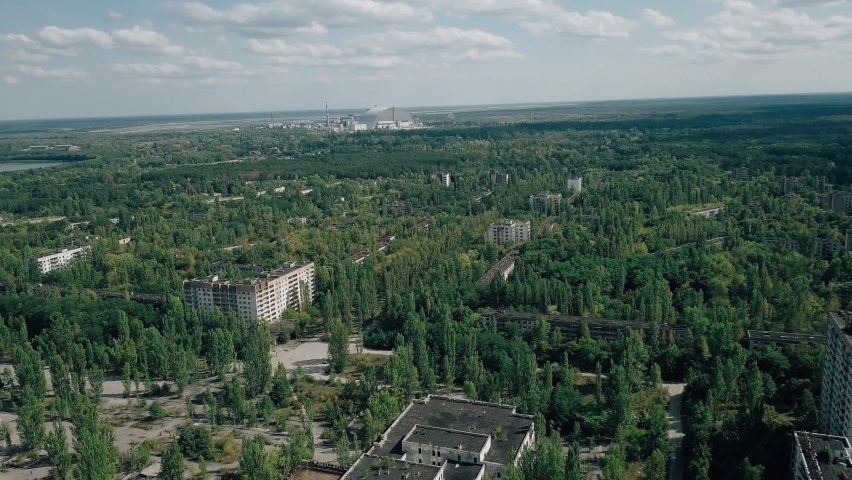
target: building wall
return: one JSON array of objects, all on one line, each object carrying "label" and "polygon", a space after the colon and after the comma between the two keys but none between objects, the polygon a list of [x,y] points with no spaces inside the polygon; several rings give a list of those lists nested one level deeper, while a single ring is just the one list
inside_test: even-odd
[{"label": "building wall", "polygon": [[76,248],[66,249],[39,256],[31,257],[25,260],[25,267],[28,268],[31,261],[36,262],[41,273],[45,274],[52,271],[61,269],[68,265],[71,261],[89,254],[91,247],[87,246]]},{"label": "building wall", "polygon": [[852,369],[852,345],[842,329],[843,328],[835,319],[836,312],[830,312],[826,337],[826,349],[823,372],[820,419],[820,431],[825,434],[849,437],[852,433],[852,377],[849,373]]},{"label": "building wall", "polygon": [[490,436],[482,452],[473,452],[469,451],[436,446],[403,440],[402,445],[403,452],[406,452],[405,460],[411,463],[420,463],[430,465],[440,466],[446,461],[452,461],[464,463],[482,463],[485,456],[490,449]]},{"label": "building wall", "polygon": [[567,180],[567,189],[572,190],[573,190],[578,193],[582,191],[582,177],[579,178]]}]

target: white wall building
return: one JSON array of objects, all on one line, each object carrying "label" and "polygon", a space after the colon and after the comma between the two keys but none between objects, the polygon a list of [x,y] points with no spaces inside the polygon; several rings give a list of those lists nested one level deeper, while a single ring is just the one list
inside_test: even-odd
[{"label": "white wall building", "polygon": [[443,173],[439,175],[441,185],[447,187],[449,187],[451,183],[451,177],[449,173]]},{"label": "white wall building", "polygon": [[292,262],[285,265],[271,273],[262,273],[259,277],[241,281],[220,280],[216,275],[209,277],[184,281],[184,299],[186,303],[193,305],[202,310],[209,310],[218,307],[223,312],[234,310],[247,320],[263,319],[270,322],[279,319],[282,312],[289,308],[298,309],[304,307],[303,301],[313,300],[315,288],[315,269],[313,263],[301,262]]},{"label": "white wall building", "polygon": [[852,433],[852,376],[850,372],[852,365],[852,331],[849,326],[852,319],[852,313],[844,311],[830,311],[828,317],[828,324],[826,334],[826,349],[823,370],[820,418],[820,431],[825,434],[849,437]]},{"label": "white wall building", "polygon": [[489,226],[488,233],[488,241],[493,244],[520,243],[526,242],[530,240],[531,224],[529,221],[522,221],[508,220],[501,223],[494,223]]},{"label": "white wall building", "polygon": [[77,248],[70,248],[49,252],[28,258],[24,262],[26,268],[29,268],[30,262],[36,262],[41,273],[45,274],[51,271],[63,268],[74,260],[85,256],[89,254],[91,250],[91,246],[84,246]]},{"label": "white wall building", "polygon": [[569,190],[573,190],[577,193],[581,192],[582,190],[582,177],[578,177],[580,178],[568,179],[567,182],[567,189]]}]

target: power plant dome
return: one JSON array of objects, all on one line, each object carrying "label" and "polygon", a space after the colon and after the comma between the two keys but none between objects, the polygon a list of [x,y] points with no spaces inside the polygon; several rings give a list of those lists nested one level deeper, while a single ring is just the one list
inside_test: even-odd
[{"label": "power plant dome", "polygon": [[366,125],[366,129],[373,129],[410,127],[414,125],[414,120],[410,114],[400,108],[392,107],[375,107],[361,115],[359,123]]}]

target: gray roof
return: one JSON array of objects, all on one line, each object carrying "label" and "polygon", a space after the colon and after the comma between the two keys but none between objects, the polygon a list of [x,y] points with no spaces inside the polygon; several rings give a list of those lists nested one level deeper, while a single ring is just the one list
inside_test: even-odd
[{"label": "gray roof", "polygon": [[392,464],[389,469],[383,467],[383,458],[365,454],[354,464],[350,468],[343,478],[345,480],[362,480],[365,478],[374,478],[378,477],[389,480],[397,480],[405,478],[405,474],[409,474],[408,478],[412,479],[432,480],[437,476],[440,470],[440,466],[436,466],[421,464],[417,464],[396,460]]},{"label": "gray roof", "polygon": [[372,129],[376,128],[379,122],[395,122],[400,121],[413,123],[414,121],[411,115],[403,110],[395,107],[375,107],[362,114],[360,118],[360,123],[366,124],[368,129]]},{"label": "gray roof", "polygon": [[848,461],[832,461],[838,452],[845,452],[851,447],[847,438],[806,432],[796,431],[794,435],[794,441],[798,443],[804,455],[805,461],[809,471],[811,479],[819,480],[852,478],[852,466]]},{"label": "gray roof", "polygon": [[457,463],[447,463],[444,467],[444,480],[471,480],[477,478],[477,477],[484,467],[484,465],[479,464]]},{"label": "gray roof", "polygon": [[370,455],[402,457],[402,439],[417,425],[437,426],[459,431],[491,435],[499,430],[499,434],[494,436],[490,450],[483,461],[507,465],[514,459],[529,431],[534,427],[532,416],[517,414],[513,406],[453,399],[437,396],[431,396],[423,400],[415,400],[386,432],[387,440],[370,450]]},{"label": "gray roof", "polygon": [[489,437],[489,433],[475,433],[455,430],[432,426],[416,425],[413,431],[404,437],[405,441],[426,445],[435,446],[471,452],[481,452],[485,446]]}]

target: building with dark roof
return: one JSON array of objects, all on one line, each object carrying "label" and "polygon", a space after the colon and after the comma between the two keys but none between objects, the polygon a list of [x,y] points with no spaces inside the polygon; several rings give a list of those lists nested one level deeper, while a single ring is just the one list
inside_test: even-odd
[{"label": "building with dark roof", "polygon": [[513,250],[504,257],[481,278],[477,281],[477,285],[490,285],[497,276],[497,275],[501,275],[504,280],[508,280],[509,275],[514,271],[519,252]]},{"label": "building with dark roof", "polygon": [[[591,339],[602,339],[608,341],[617,341],[623,338],[628,327],[644,336],[647,343],[651,332],[651,324],[644,322],[636,322],[612,319],[559,315],[546,315],[542,314],[489,309],[484,314],[484,318],[487,325],[495,324],[498,329],[505,329],[511,324],[518,324],[522,330],[532,330],[539,319],[544,318],[551,327],[560,331],[564,337],[576,339],[581,337],[583,324],[587,325]],[[680,348],[686,347],[688,342],[688,328],[683,325],[676,325],[662,324],[659,328],[660,340],[662,341],[671,334],[675,344]]]},{"label": "building with dark roof", "polygon": [[346,473],[347,469],[341,466],[325,463],[309,461],[310,462],[304,462],[295,468],[291,474],[287,478],[287,480],[338,480]]},{"label": "building with dark roof", "polygon": [[438,396],[430,396],[412,402],[365,455],[351,467],[342,480],[359,480],[374,476],[391,475],[385,478],[416,478],[420,480],[481,480],[486,474],[493,479],[505,478],[509,465],[516,461],[523,450],[535,442],[535,434],[533,416],[518,414],[514,406],[454,399]]},{"label": "building with dark roof", "polygon": [[794,442],[791,466],[793,480],[826,480],[830,479],[845,480],[852,479],[852,448],[847,437],[827,435],[798,431],[793,433]]},{"label": "building with dark roof", "polygon": [[749,350],[754,351],[773,345],[780,347],[785,347],[803,344],[815,344],[824,345],[827,337],[819,335],[795,334],[768,331],[748,330],[747,335],[748,333]]}]

